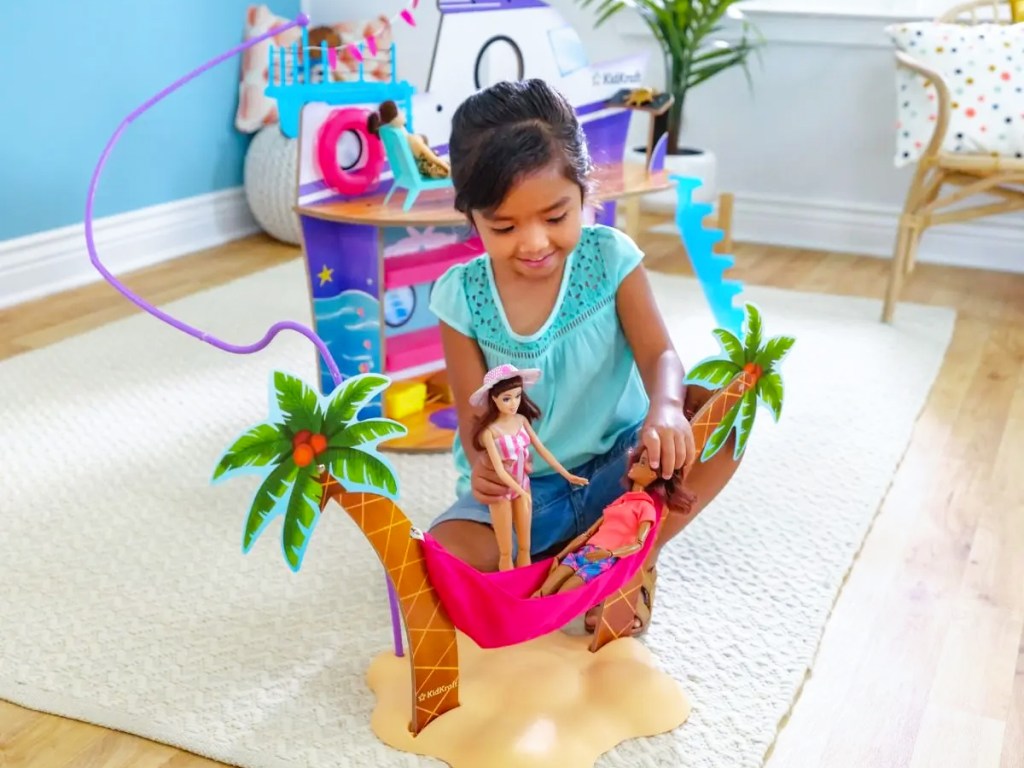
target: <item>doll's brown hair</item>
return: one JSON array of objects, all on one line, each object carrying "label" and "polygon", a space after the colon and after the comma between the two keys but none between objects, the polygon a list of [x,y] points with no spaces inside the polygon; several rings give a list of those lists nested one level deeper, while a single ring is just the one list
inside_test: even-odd
[{"label": "doll's brown hair", "polygon": [[[486,401],[487,409],[484,415],[476,417],[472,439],[472,446],[479,451],[484,450],[480,440],[481,434],[495,422],[500,415],[498,408],[494,402],[494,398],[506,391],[519,387],[523,387],[523,381],[521,375],[497,382],[488,392]],[[528,421],[532,422],[541,416],[540,408],[528,397],[524,386],[517,413],[524,416]]]},{"label": "doll's brown hair", "polygon": [[[696,495],[685,488],[682,470],[678,468],[667,481],[659,472],[656,478],[646,487],[646,491],[653,496],[657,494],[663,498],[666,511],[670,510],[676,512],[689,513],[696,499]],[[629,479],[628,474],[633,465],[638,462],[642,454],[648,451],[644,445],[639,445],[628,452],[624,482],[627,489],[632,487],[633,481]]]},{"label": "doll's brown hair", "polygon": [[380,104],[376,112],[372,112],[368,117],[367,126],[368,131],[374,135],[378,135],[380,126],[388,124],[398,116],[398,108],[396,102],[392,100],[386,100]]}]

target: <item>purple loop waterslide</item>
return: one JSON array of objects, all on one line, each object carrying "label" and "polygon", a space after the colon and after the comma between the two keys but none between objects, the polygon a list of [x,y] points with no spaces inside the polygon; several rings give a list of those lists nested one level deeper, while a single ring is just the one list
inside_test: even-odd
[{"label": "purple loop waterslide", "polygon": [[[162,90],[131,112],[119,125],[105,147],[95,168],[88,190],[84,221],[85,239],[91,263],[107,282],[137,306],[171,326],[219,349],[236,354],[251,354],[265,349],[277,334],[285,330],[295,331],[310,340],[319,352],[327,366],[335,386],[341,383],[342,375],[324,341],[310,328],[294,321],[280,321],[273,324],[259,341],[251,344],[232,344],[174,318],[132,292],[102,265],[96,250],[93,234],[93,205],[99,178],[110,153],[126,128],[141,115],[167,96],[209,69],[261,42],[291,28],[309,25],[309,16],[300,13],[295,20],[273,28],[247,41],[212,59]],[[386,577],[396,656],[404,656],[397,596],[390,578]]]}]

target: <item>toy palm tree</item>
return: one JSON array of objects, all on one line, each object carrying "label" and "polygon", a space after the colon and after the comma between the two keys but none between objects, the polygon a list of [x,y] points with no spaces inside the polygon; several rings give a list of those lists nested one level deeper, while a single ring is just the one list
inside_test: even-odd
[{"label": "toy palm tree", "polygon": [[685,381],[718,390],[694,417],[691,424],[701,461],[707,461],[721,449],[731,432],[736,431],[735,458],[742,457],[753,426],[758,402],[768,409],[776,422],[780,417],[783,403],[784,387],[778,366],[794,344],[794,337],[778,336],[763,342],[761,313],[752,303],[746,305],[745,335],[742,340],[726,329],[718,328],[713,332],[722,348],[722,355],[704,359],[689,372]]},{"label": "toy palm tree", "polygon": [[[744,452],[754,421],[758,400],[767,407],[777,422],[781,414],[784,390],[778,367],[795,341],[792,337],[780,336],[763,342],[761,315],[755,306],[748,302],[742,340],[725,328],[717,328],[713,332],[722,349],[722,355],[708,358],[697,364],[688,374],[686,382],[706,387],[715,392],[694,415],[690,421],[696,448],[703,463],[721,450],[733,430],[738,434],[733,457],[738,460]],[[639,570],[631,581],[605,599],[598,617],[591,649],[596,650],[615,639],[632,633],[643,581],[643,571]]]},{"label": "toy palm tree", "polygon": [[411,727],[415,734],[438,716],[459,705],[458,686],[459,669],[455,631],[430,582],[418,544],[411,536],[412,523],[395,502],[399,486],[392,468],[377,452],[377,445],[385,439],[406,434],[402,424],[385,418],[357,419],[360,410],[391,383],[387,377],[368,373],[345,380],[325,399],[303,381],[286,373],[274,372],[271,386],[272,418],[245,431],[220,458],[213,475],[214,482],[240,474],[260,474],[265,476],[253,499],[244,529],[243,552],[248,552],[273,519],[283,514],[282,543],[285,559],[292,571],[298,571],[318,520],[332,498],[347,511],[377,553],[397,593],[404,619],[411,656],[413,711]]}]

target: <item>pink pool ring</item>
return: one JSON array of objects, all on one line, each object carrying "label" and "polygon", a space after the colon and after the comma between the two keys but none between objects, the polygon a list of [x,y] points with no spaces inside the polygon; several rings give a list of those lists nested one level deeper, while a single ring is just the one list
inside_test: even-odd
[{"label": "pink pool ring", "polygon": [[[375,185],[379,179],[384,160],[383,146],[379,138],[370,134],[367,126],[368,112],[357,107],[334,110],[320,128],[316,150],[319,167],[324,180],[341,195],[360,196]],[[359,167],[347,170],[340,167],[337,157],[339,139],[347,130],[358,134],[363,151],[364,163]]]}]

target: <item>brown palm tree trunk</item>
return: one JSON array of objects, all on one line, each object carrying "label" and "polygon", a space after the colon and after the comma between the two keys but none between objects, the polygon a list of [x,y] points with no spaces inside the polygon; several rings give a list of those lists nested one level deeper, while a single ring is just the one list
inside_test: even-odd
[{"label": "brown palm tree trunk", "polygon": [[[642,597],[641,591],[646,562],[627,583],[606,598],[600,609],[590,650],[595,652],[612,640],[632,634],[635,621],[637,617],[636,606]],[[690,421],[695,441],[695,450],[699,457],[711,435],[729,411],[757,381],[752,373],[742,371],[725,387],[716,391],[696,412]],[[652,531],[650,535],[658,536],[672,510],[665,509],[657,531]]]},{"label": "brown palm tree trunk", "polygon": [[711,435],[732,407],[737,405],[742,396],[756,384],[756,379],[754,375],[746,371],[742,371],[734,377],[726,387],[717,391],[697,412],[691,420],[691,426],[694,436],[696,451],[699,457]]},{"label": "brown palm tree trunk", "polygon": [[411,733],[417,734],[436,718],[459,705],[459,667],[456,631],[429,580],[419,542],[411,537],[412,524],[403,511],[391,500],[376,494],[346,492],[337,480],[325,472],[321,478],[324,488],[321,510],[332,498],[345,509],[366,537],[384,565],[397,593],[406,628],[412,678],[412,706]]}]

